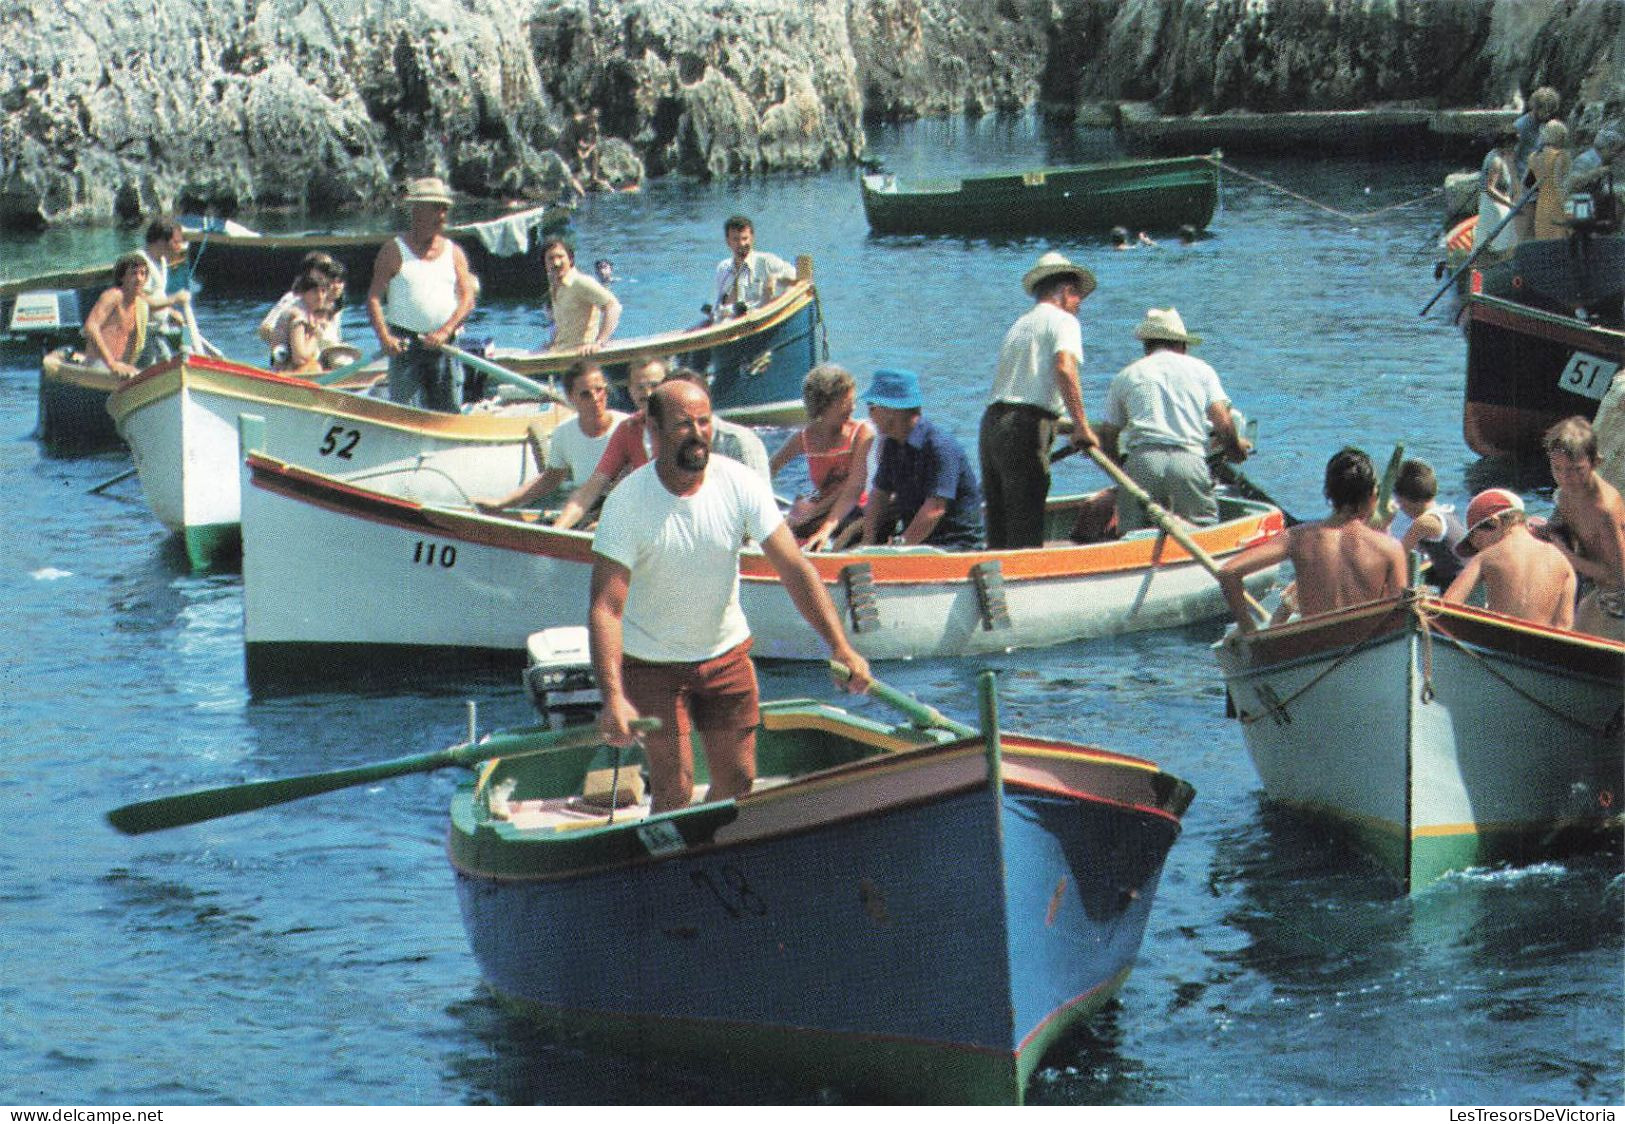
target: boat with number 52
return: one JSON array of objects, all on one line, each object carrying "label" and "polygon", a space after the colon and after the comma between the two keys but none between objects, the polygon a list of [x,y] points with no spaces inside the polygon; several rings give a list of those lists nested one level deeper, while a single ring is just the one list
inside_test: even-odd
[{"label": "boat with number 52", "polygon": [[598,748],[490,761],[453,797],[448,847],[467,933],[483,977],[501,1001],[565,1042],[771,1077],[801,1088],[835,1087],[900,1103],[1019,1103],[1045,1051],[1065,1030],[1098,1011],[1126,980],[1138,952],[1163,866],[1195,790],[1150,762],[1060,740],[999,731],[990,673],[983,673],[981,729],[890,725],[810,699],[763,704],[758,737],[759,782],[750,794],[653,815],[641,797],[641,752]]},{"label": "boat with number 52", "polygon": [[[534,475],[551,431],[572,413],[548,401],[517,402],[503,412],[451,414],[413,408],[361,393],[319,385],[309,378],[266,371],[230,361],[183,355],[122,382],[106,405],[131,452],[147,503],[163,524],[183,538],[189,559],[198,570],[229,564],[237,554],[241,505],[239,419],[244,414],[260,419],[258,446],[293,464],[336,465],[351,473],[394,482],[417,500],[468,503],[471,495],[504,494]],[[397,470],[404,462],[415,470],[407,475]]]}]

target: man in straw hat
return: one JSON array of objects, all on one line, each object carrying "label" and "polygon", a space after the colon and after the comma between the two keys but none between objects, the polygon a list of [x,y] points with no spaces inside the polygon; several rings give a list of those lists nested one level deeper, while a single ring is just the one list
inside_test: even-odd
[{"label": "man in straw hat", "polygon": [[1097,285],[1093,272],[1055,252],[1048,252],[1023,276],[1023,288],[1035,300],[1034,306],[1013,323],[1001,345],[993,388],[979,428],[979,456],[986,501],[987,546],[991,549],[1038,547],[1044,542],[1044,510],[1050,483],[1049,450],[1063,409],[1073,422],[1072,443],[1083,449],[1099,443],[1085,413],[1079,379],[1083,355],[1077,309]]},{"label": "man in straw hat", "polygon": [[1527,525],[1523,502],[1517,493],[1496,487],[1475,495],[1467,510],[1467,536],[1456,546],[1456,553],[1468,563],[1443,594],[1446,601],[1465,602],[1481,581],[1485,587],[1487,609],[1542,624],[1565,629],[1573,626],[1576,579],[1574,571],[1557,547],[1534,538]]},{"label": "man in straw hat", "polygon": [[[1150,309],[1134,333],[1143,343],[1145,355],[1121,370],[1111,382],[1100,439],[1108,455],[1117,456],[1120,442],[1123,471],[1169,512],[1195,524],[1216,521],[1218,510],[1206,457],[1210,430],[1228,460],[1240,464],[1252,446],[1236,432],[1228,400],[1212,367],[1186,352],[1202,338],[1188,332],[1176,308]],[[1119,528],[1123,535],[1148,525],[1149,517],[1137,501],[1120,492],[1117,507]]]},{"label": "man in straw hat", "polygon": [[444,182],[435,176],[410,180],[404,202],[410,209],[409,231],[386,242],[377,255],[367,299],[368,314],[382,349],[389,355],[389,395],[394,402],[445,412],[461,411],[461,367],[440,349],[451,340],[474,309],[476,289],[463,249],[444,235],[452,198]]}]

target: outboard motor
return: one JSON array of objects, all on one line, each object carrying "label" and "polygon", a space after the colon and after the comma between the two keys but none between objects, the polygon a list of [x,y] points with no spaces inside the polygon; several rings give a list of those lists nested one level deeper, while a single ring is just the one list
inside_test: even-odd
[{"label": "outboard motor", "polygon": [[601,705],[601,695],[592,669],[587,628],[583,626],[565,626],[538,631],[527,638],[528,663],[523,677],[526,688],[538,713],[550,729],[596,723]]}]

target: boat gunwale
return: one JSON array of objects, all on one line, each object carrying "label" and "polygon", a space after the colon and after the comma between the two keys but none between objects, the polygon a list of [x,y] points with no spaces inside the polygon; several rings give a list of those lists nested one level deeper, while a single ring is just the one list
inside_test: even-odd
[{"label": "boat gunwale", "polygon": [[[1301,663],[1323,660],[1338,649],[1399,639],[1417,632],[1419,618],[1454,620],[1480,635],[1476,638],[1457,637],[1440,628],[1449,640],[1505,660],[1537,667],[1561,667],[1565,672],[1604,682],[1618,680],[1625,669],[1625,642],[1538,623],[1462,603],[1447,602],[1437,595],[1409,590],[1396,597],[1380,599],[1256,631],[1238,645],[1231,635],[1212,647],[1230,652],[1236,665],[1234,678],[1250,679]],[[1534,641],[1547,657],[1515,645],[1516,637]],[[1359,624],[1379,618],[1368,632],[1349,635]],[[1614,667],[1587,671],[1583,665],[1597,663]]]},{"label": "boat gunwale", "polygon": [[[1162,557],[1153,564],[1152,556],[1162,535],[1137,539],[1013,549],[922,553],[816,552],[806,555],[823,583],[837,582],[847,565],[868,564],[876,585],[963,584],[973,582],[972,568],[984,562],[999,561],[1005,583],[1038,583],[1196,564],[1171,538],[1164,541]],[[252,484],[334,511],[387,523],[391,509],[410,513],[402,516],[410,527],[434,526],[448,536],[487,547],[574,562],[590,561],[592,533],[504,516],[400,500],[323,473],[253,451],[248,456]],[[1194,533],[1199,546],[1205,538],[1235,538],[1233,544],[1211,544],[1206,548],[1216,554],[1230,554],[1284,532],[1284,521],[1278,509],[1256,501],[1228,497],[1244,514]],[[779,584],[779,579],[759,547],[740,554],[740,581],[758,584]],[[1065,505],[1082,497],[1059,497],[1051,503]]]},{"label": "boat gunwale", "polygon": [[[360,392],[324,386],[307,377],[293,376],[231,361],[192,355],[182,355],[149,367],[123,382],[110,395],[107,409],[119,426],[134,413],[186,391],[188,377],[200,379],[207,393],[351,420],[401,432],[421,434],[465,444],[516,444],[528,442],[532,423],[550,418],[555,428],[574,414],[568,408],[545,402],[535,414],[468,414],[432,411],[376,398]],[[283,396],[291,393],[308,397],[311,401],[292,401]],[[221,385],[220,379],[238,381],[242,385]]]},{"label": "boat gunwale", "polygon": [[[1217,166],[1211,153],[1182,156],[1055,165],[1010,171],[985,172],[954,178],[908,180],[883,172],[865,174],[859,179],[866,196],[906,200],[921,197],[951,196],[962,194],[965,184],[982,184],[1009,179],[1013,186],[1023,185],[1025,177],[1038,176],[1049,177],[1085,173],[1102,174],[1133,171],[1162,169],[1170,172],[1184,170],[1200,173],[1190,182],[1216,181]],[[891,190],[880,190],[871,184],[889,179],[894,186]]]},{"label": "boat gunwale", "polygon": [[[720,347],[777,328],[818,300],[815,285],[811,278],[795,282],[767,303],[722,323],[612,340],[590,357],[601,366],[608,367],[640,360]],[[490,360],[517,373],[530,375],[562,373],[583,357],[579,349],[556,351],[525,351],[513,349],[495,349]]]},{"label": "boat gunwale", "polygon": [[[1613,351],[1610,356],[1625,360],[1625,331],[1592,324],[1558,312],[1503,297],[1479,293],[1469,294],[1466,305],[1469,323],[1482,322],[1492,326],[1538,336],[1566,346],[1585,348],[1599,342],[1612,345]],[[1544,330],[1534,332],[1531,327]]]},{"label": "boat gunwale", "polygon": [[[981,733],[966,737],[890,753],[885,751],[797,776],[793,780],[727,800],[695,804],[657,816],[580,827],[569,832],[523,827],[481,816],[475,805],[489,773],[464,783],[454,795],[445,849],[453,869],[466,877],[506,885],[565,882],[600,877],[629,869],[796,838],[874,817],[917,808],[985,789],[990,779]],[[967,762],[984,766],[959,780],[947,780],[928,791],[911,792],[878,805],[718,840],[715,833],[738,823],[743,812],[862,783],[878,774],[912,772],[938,765],[962,766]],[[669,822],[718,816],[726,809],[732,810],[707,839],[667,853],[636,852],[606,861],[546,869],[538,862],[559,846],[579,845],[590,840],[620,838],[651,822]],[[1097,793],[1064,791],[1006,772],[1002,778],[1004,790],[1022,792],[1170,822],[1177,834],[1182,828],[1183,815],[1149,803],[1130,802]],[[493,845],[507,854],[531,858],[531,869],[520,872],[483,869],[470,860]],[[1189,784],[1149,762],[1108,760],[1109,752],[1079,748],[1076,754],[1102,766],[1137,770],[1142,764],[1173,782],[1172,789]]]},{"label": "boat gunwale", "polygon": [[[325,246],[352,248],[372,245],[380,247],[399,234],[398,230],[372,231],[334,231],[312,230],[282,233],[257,231],[250,234],[238,234],[187,226],[183,222],[183,235],[188,245],[209,245],[248,249],[263,249],[271,252],[319,249]],[[448,224],[444,231],[445,236],[460,239],[472,238],[479,241],[479,228],[497,227],[524,216],[526,227],[546,222],[547,212],[560,210],[557,204],[540,204],[535,206],[473,222]],[[498,256],[523,257],[524,253]]]}]

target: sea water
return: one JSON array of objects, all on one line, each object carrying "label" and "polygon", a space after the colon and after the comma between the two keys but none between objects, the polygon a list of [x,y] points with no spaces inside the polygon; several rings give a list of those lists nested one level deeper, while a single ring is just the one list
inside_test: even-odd
[{"label": "sea water", "polygon": [[[116,804],[197,788],[332,768],[440,748],[464,736],[466,698],[478,701],[482,729],[529,720],[517,683],[447,681],[409,693],[249,700],[242,673],[240,578],[192,574],[129,480],[95,496],[86,492],[129,466],[125,453],[54,460],[33,441],[37,357],[9,352],[0,368],[0,631],[6,638],[0,698],[0,1103],[267,1104],[688,1103],[842,1099],[777,1080],[715,1077],[546,1045],[486,996],[460,924],[443,842],[455,773],[416,776],[133,840],[114,834],[101,817]],[[1004,726],[1152,758],[1199,790],[1165,870],[1137,966],[1119,1000],[1054,1050],[1029,1091],[1035,1101],[1079,1104],[1620,1104],[1622,1090],[1622,877],[1609,856],[1451,876],[1413,897],[1311,826],[1265,805],[1209,649],[1222,624],[1211,624],[970,661],[924,661],[879,667],[886,681],[968,721],[979,668],[999,668]],[[920,372],[928,412],[972,449],[1001,334],[1029,304],[1019,279],[1043,251],[1057,249],[1094,270],[1100,287],[1083,305],[1085,403],[1098,417],[1109,376],[1140,353],[1131,331],[1150,306],[1176,305],[1237,406],[1259,422],[1259,451],[1246,470],[1299,518],[1319,516],[1321,467],[1346,442],[1384,461],[1397,441],[1436,466],[1446,503],[1492,483],[1517,487],[1537,512],[1551,504],[1539,467],[1477,460],[1459,437],[1465,344],[1446,301],[1429,315],[1444,164],[1230,160],[1218,215],[1199,243],[1111,252],[1104,239],[870,237],[851,169],[708,185],[673,182],[587,202],[577,218],[580,260],[614,259],[625,336],[694,323],[708,292],[728,214],[751,214],[762,249],[814,256],[831,357],[860,376],[887,365]],[[874,130],[871,150],[901,177],[1028,167],[1112,155],[1111,136],[991,117]],[[140,232],[73,231],[0,240],[0,274],[110,258]],[[271,278],[257,300],[199,298],[202,331],[231,355],[259,359],[253,326],[287,279]],[[546,338],[535,309],[488,301],[472,330],[518,347]],[[835,696],[815,667],[763,666],[764,694]],[[1057,469],[1057,490],[1094,490],[1103,478],[1078,458]],[[348,310],[347,335],[371,350],[364,315]]]}]

